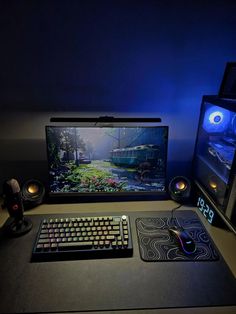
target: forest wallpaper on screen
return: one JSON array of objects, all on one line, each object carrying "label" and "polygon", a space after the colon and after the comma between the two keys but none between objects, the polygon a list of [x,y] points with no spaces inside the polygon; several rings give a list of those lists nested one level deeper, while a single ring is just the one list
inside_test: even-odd
[{"label": "forest wallpaper on screen", "polygon": [[165,191],[165,180],[168,130],[167,127],[69,127],[47,127],[46,130],[50,185],[50,191],[53,193],[69,193],[73,192],[77,193],[106,192],[140,192]]}]

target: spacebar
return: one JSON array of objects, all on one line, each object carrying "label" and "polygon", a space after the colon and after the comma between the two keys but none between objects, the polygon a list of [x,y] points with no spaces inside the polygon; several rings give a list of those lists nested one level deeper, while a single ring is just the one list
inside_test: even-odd
[{"label": "spacebar", "polygon": [[66,249],[70,250],[71,249],[91,249],[93,246],[93,242],[89,242],[89,241],[87,242],[67,242],[59,243],[58,246],[58,250],[62,250]]}]

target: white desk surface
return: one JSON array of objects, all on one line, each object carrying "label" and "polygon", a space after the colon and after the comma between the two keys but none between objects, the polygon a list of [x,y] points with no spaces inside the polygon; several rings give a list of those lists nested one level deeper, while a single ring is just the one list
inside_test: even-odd
[{"label": "white desk surface", "polygon": [[[169,211],[177,205],[174,201],[139,201],[137,202],[118,202],[96,203],[59,204],[44,204],[37,207],[26,212],[27,215],[42,214],[75,213],[81,213],[94,212],[94,213],[114,211],[128,212],[133,211],[161,211],[165,210]],[[232,232],[209,225],[205,219],[199,215],[202,221],[217,247],[218,248],[234,276],[236,279],[236,237]],[[184,314],[188,313],[195,314],[236,314],[236,306],[229,307],[215,307],[193,308],[169,309],[147,310],[112,311],[98,312],[106,314],[110,313],[115,314],[130,314],[134,313],[143,314],[155,313],[162,314]],[[0,226],[2,226],[8,217],[8,213],[5,209],[0,211]],[[189,209],[198,210],[193,207],[182,206],[180,210]]]}]

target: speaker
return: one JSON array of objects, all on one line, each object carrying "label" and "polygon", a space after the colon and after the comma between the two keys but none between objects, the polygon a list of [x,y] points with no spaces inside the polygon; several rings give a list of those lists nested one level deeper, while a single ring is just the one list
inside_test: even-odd
[{"label": "speaker", "polygon": [[175,201],[181,203],[186,203],[190,201],[191,191],[191,185],[190,180],[183,176],[178,176],[171,179],[171,180],[168,188],[170,197]]},{"label": "speaker", "polygon": [[22,199],[24,206],[25,210],[33,208],[39,205],[43,202],[45,194],[45,189],[43,184],[39,181],[34,179],[30,179],[24,183],[21,189]]}]

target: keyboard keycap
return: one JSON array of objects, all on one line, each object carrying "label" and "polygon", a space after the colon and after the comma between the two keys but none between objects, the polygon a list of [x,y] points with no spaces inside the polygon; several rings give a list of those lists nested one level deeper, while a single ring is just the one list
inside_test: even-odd
[{"label": "keyboard keycap", "polygon": [[88,249],[92,248],[93,242],[91,241],[87,241],[89,242],[70,242],[60,243],[59,242],[58,247],[59,251],[61,249]]}]

